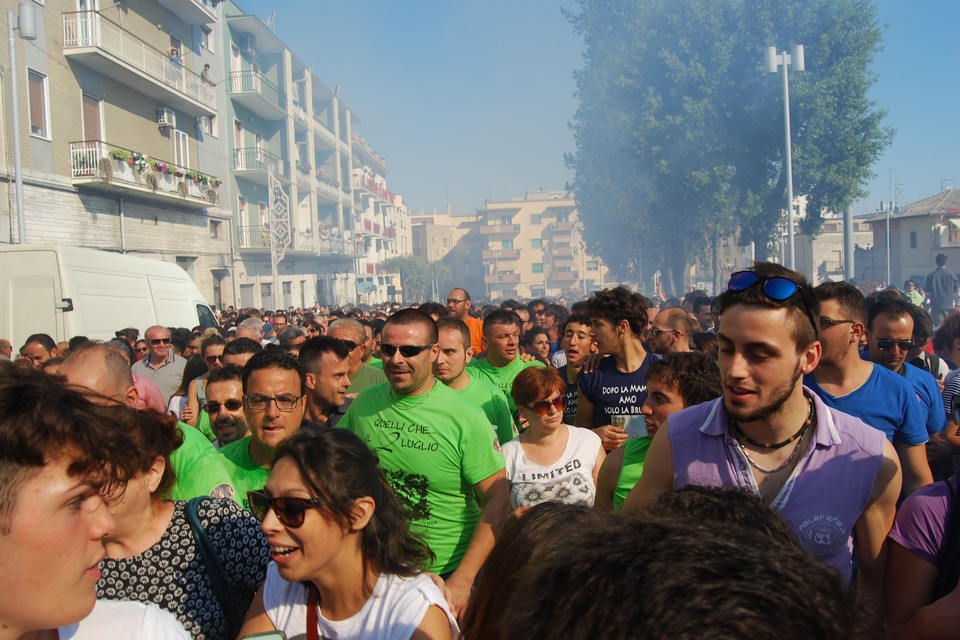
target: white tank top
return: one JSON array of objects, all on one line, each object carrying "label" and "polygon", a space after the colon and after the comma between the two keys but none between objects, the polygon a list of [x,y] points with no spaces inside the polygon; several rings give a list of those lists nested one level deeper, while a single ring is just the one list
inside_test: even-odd
[{"label": "white tank top", "polygon": [[596,495],[596,489],[593,479],[593,472],[602,443],[599,437],[589,429],[563,425],[568,431],[568,440],[565,450],[555,463],[548,465],[540,465],[529,460],[524,454],[519,438],[504,444],[502,450],[505,460],[506,474],[511,486],[511,502],[513,507],[530,506],[549,501],[592,506]]}]

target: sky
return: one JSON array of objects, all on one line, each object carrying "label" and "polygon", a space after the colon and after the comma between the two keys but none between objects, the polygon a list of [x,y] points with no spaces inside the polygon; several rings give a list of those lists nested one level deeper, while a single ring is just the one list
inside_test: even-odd
[{"label": "sky", "polygon": [[[531,191],[563,189],[573,176],[562,156],[576,149],[570,124],[577,108],[573,72],[582,66],[582,42],[560,9],[577,9],[574,0],[369,0],[365,2],[317,0],[240,0],[241,7],[265,20],[275,11],[276,35],[331,88],[340,85],[340,96],[361,122],[354,128],[387,160],[389,189],[403,195],[412,212],[452,209],[462,215],[483,207],[484,201],[510,199]],[[864,186],[869,194],[851,207],[856,215],[877,211],[881,201],[894,199],[892,184],[897,184],[897,204],[906,204],[939,192],[941,187],[960,186],[960,84],[957,80],[960,58],[952,45],[960,18],[960,3],[955,0],[880,0],[879,23],[884,26],[884,50],[875,57],[873,71],[878,75],[870,97],[889,112],[884,124],[897,130],[893,142],[872,166],[876,177]],[[816,54],[807,47],[807,61]]]}]

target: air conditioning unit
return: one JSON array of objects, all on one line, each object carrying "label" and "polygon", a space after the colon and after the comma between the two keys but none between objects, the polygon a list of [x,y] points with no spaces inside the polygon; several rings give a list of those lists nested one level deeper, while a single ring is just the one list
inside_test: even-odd
[{"label": "air conditioning unit", "polygon": [[240,41],[240,47],[242,52],[246,54],[254,54],[256,50],[256,39],[254,35],[250,34],[242,34]]},{"label": "air conditioning unit", "polygon": [[174,110],[167,108],[161,108],[157,110],[157,123],[159,128],[164,129],[171,129],[176,128],[176,114]]}]

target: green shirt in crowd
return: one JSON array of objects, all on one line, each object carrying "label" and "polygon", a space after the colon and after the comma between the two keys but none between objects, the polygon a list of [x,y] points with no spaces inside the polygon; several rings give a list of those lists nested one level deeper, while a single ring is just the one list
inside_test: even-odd
[{"label": "green shirt in crowd", "polygon": [[362,364],[356,374],[350,378],[351,385],[348,391],[349,394],[354,394],[374,385],[386,382],[386,377],[384,371],[371,366],[367,364]]},{"label": "green shirt in crowd", "polygon": [[227,461],[237,494],[237,502],[250,511],[247,491],[263,489],[269,479],[270,467],[257,464],[251,457],[249,451],[252,436],[247,436],[222,447],[219,451]]},{"label": "green shirt in crowd", "polygon": [[627,439],[623,445],[624,449],[622,464],[617,484],[614,491],[613,502],[614,511],[620,511],[629,493],[637,483],[642,473],[644,464],[652,440],[649,436]]},{"label": "green shirt in crowd", "polygon": [[471,377],[479,376],[497,386],[504,393],[516,428],[520,429],[520,419],[518,410],[511,394],[511,389],[513,381],[520,372],[529,367],[541,367],[546,365],[536,360],[525,362],[518,356],[513,362],[503,367],[495,367],[486,360],[473,359],[467,366],[467,372]]},{"label": "green shirt in crowd", "polygon": [[491,383],[478,376],[470,376],[470,381],[466,387],[458,391],[461,395],[478,405],[483,410],[491,424],[495,429],[500,445],[509,442],[517,435],[507,400],[503,393]]},{"label": "green shirt in crowd", "polygon": [[381,359],[375,357],[371,357],[371,359],[366,364],[371,367],[378,369],[382,371],[383,369],[383,363]]},{"label": "green shirt in crowd", "polygon": [[174,500],[188,500],[195,497],[206,496],[229,498],[236,498],[228,467],[212,445],[203,434],[193,427],[178,421],[178,428],[183,437],[183,443],[171,453],[170,460],[176,475],[176,481],[170,492],[170,498]]},{"label": "green shirt in crowd", "polygon": [[468,546],[481,514],[474,486],[505,468],[504,460],[486,416],[478,406],[464,402],[458,393],[435,380],[432,390],[418,396],[396,396],[388,382],[369,388],[357,397],[336,427],[353,431],[379,456],[380,465],[401,503],[411,515],[411,527],[421,535],[437,557],[427,569],[438,574],[447,574],[457,568]]}]

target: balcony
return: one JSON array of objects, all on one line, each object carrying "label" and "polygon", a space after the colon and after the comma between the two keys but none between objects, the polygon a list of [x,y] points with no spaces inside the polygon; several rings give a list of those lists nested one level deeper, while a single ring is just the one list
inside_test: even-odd
[{"label": "balcony", "polygon": [[240,104],[261,117],[268,120],[276,120],[286,117],[286,112],[284,106],[286,98],[275,84],[258,72],[248,70],[231,72],[229,78],[229,88],[231,96],[235,103]]},{"label": "balcony", "polygon": [[241,249],[265,249],[269,250],[271,246],[271,241],[269,228],[265,225],[255,225],[251,226],[238,226],[238,247]]},{"label": "balcony", "polygon": [[326,238],[320,237],[319,254],[323,255],[332,256],[355,257],[357,254],[355,243],[345,239],[339,238]]},{"label": "balcony", "polygon": [[324,196],[331,201],[335,202],[339,201],[341,192],[339,188],[339,183],[333,180],[320,175],[315,176],[315,182],[317,189],[319,195]]},{"label": "balcony", "polygon": [[484,276],[484,283],[490,285],[515,285],[520,283],[520,274],[514,273],[500,273],[498,274],[490,274]]},{"label": "balcony", "polygon": [[576,281],[579,277],[577,272],[570,268],[562,269],[555,268],[551,271],[549,280],[555,283],[567,283]]},{"label": "balcony", "polygon": [[109,194],[113,197],[120,197],[150,202],[163,206],[197,209],[203,209],[217,204],[219,200],[218,188],[221,182],[213,176],[199,174],[163,160],[147,157],[137,152],[100,141],[71,142],[69,146],[72,184],[79,189]]},{"label": "balcony", "polygon": [[299,102],[295,101],[294,100],[293,105],[292,114],[296,123],[302,125],[303,127],[307,127],[307,115],[305,110]]},{"label": "balcony", "polygon": [[519,260],[521,253],[520,249],[486,249],[482,251],[482,259],[489,260],[510,261]]},{"label": "balcony", "polygon": [[259,148],[243,148],[234,150],[234,170],[237,176],[269,187],[269,174],[271,170],[276,178],[289,181],[289,177],[286,170],[286,163],[278,156]]},{"label": "balcony", "polygon": [[167,106],[192,116],[211,116],[217,113],[214,88],[203,81],[199,75],[170,61],[168,54],[153,47],[96,11],[63,13],[63,56],[120,82],[120,83]]},{"label": "balcony", "polygon": [[364,173],[359,173],[353,177],[353,185],[354,189],[359,189],[367,192],[389,202],[393,202],[393,194],[382,185],[377,182],[372,176]]},{"label": "balcony", "polygon": [[315,135],[327,143],[330,148],[336,148],[337,144],[337,137],[321,119],[314,112],[313,119],[314,124],[313,129]]},{"label": "balcony", "polygon": [[296,181],[298,188],[303,195],[311,191],[312,187],[315,182],[310,173],[306,173],[298,170],[296,173]]},{"label": "balcony", "polygon": [[383,157],[369,145],[363,137],[355,133],[352,133],[352,140],[354,152],[362,158],[367,160],[383,173],[389,173],[389,170]]},{"label": "balcony", "polygon": [[216,16],[213,7],[209,6],[209,2],[198,0],[158,0],[160,4],[164,6],[187,24],[208,24],[216,22]]},{"label": "balcony", "polygon": [[290,250],[315,254],[316,252],[314,245],[312,234],[310,231],[291,231],[291,243]]},{"label": "balcony", "polygon": [[565,246],[562,245],[558,246],[551,246],[549,250],[550,255],[555,258],[572,257],[573,255],[573,248],[570,246]]},{"label": "balcony", "polygon": [[556,221],[546,226],[544,230],[544,236],[569,236],[573,229],[575,223],[567,221]]},{"label": "balcony", "polygon": [[521,225],[517,224],[498,224],[494,225],[488,224],[480,225],[480,234],[495,237],[512,237],[516,235],[520,232]]}]

